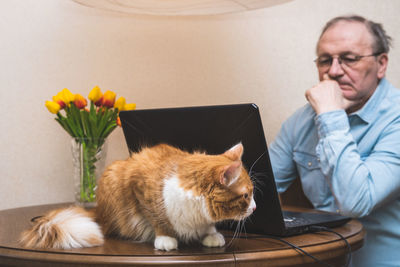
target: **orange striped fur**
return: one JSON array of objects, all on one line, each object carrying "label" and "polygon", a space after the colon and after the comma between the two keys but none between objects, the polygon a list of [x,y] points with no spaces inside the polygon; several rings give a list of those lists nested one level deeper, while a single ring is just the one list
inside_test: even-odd
[{"label": "orange striped fur", "polygon": [[228,219],[243,220],[252,213],[256,206],[253,197],[253,185],[247,172],[242,165],[241,158],[243,151],[243,146],[239,144],[220,155],[209,155],[197,152],[189,153],[167,145],[163,144],[150,148],[144,148],[141,152],[133,154],[127,160],[115,162],[108,167],[99,181],[97,193],[97,207],[95,212],[91,213],[79,207],[74,207],[53,211],[35,221],[33,227],[22,234],[21,244],[27,247],[50,248],[65,248],[97,246],[103,244],[103,235],[147,242],[152,240],[156,249],[165,250],[177,249],[180,242],[200,241],[204,246],[213,247],[223,246],[225,242],[223,236],[215,229],[215,223]]}]

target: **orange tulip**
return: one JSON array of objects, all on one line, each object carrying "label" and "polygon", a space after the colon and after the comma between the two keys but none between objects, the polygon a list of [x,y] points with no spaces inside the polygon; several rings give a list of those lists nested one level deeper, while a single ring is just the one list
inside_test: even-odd
[{"label": "orange tulip", "polygon": [[121,121],[119,115],[116,120],[116,124],[121,127]]},{"label": "orange tulip", "polygon": [[106,107],[111,108],[114,106],[116,95],[114,92],[108,90],[104,93],[102,101],[102,105]]},{"label": "orange tulip", "polygon": [[81,95],[80,94],[76,94],[74,99],[74,103],[77,108],[81,109],[85,108],[87,104],[87,100]]}]

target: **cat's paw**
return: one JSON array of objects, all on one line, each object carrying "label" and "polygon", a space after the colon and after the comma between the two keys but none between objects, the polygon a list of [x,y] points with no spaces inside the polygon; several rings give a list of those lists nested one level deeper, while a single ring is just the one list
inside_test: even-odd
[{"label": "cat's paw", "polygon": [[221,247],[225,245],[225,240],[222,234],[221,234],[217,232],[216,233],[210,234],[205,237],[202,241],[202,244],[207,247]]},{"label": "cat's paw", "polygon": [[154,245],[155,249],[159,250],[163,250],[168,251],[173,250],[178,248],[178,243],[176,239],[172,237],[168,236],[158,236],[155,238]]}]

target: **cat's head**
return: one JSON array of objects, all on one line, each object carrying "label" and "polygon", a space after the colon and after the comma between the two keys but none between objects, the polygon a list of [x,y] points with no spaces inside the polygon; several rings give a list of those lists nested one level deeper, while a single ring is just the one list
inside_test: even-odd
[{"label": "cat's head", "polygon": [[253,195],[253,184],[248,173],[243,166],[241,159],[243,152],[243,146],[240,142],[224,153],[217,156],[218,160],[216,160],[218,163],[213,173],[213,188],[207,196],[207,204],[210,215],[214,221],[231,220],[241,220],[252,214],[256,207]]}]

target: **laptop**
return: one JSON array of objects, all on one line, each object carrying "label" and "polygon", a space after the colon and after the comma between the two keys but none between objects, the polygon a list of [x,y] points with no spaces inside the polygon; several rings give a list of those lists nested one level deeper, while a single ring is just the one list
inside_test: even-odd
[{"label": "laptop", "polygon": [[[336,227],[346,223],[350,218],[331,213],[314,213],[292,212],[282,210],[272,170],[266,141],[258,107],[254,104],[237,104],[233,105],[204,106],[176,108],[148,109],[146,110],[120,111],[120,118],[127,145],[130,152],[139,152],[143,146],[151,146],[161,143],[165,143],[189,151],[200,150],[205,151],[209,154],[220,154],[241,141],[245,149],[242,160],[246,169],[251,171],[250,175],[256,178],[257,188],[254,195],[257,208],[250,218],[245,221],[245,229],[249,233],[265,234],[279,236],[286,236],[304,233],[312,230],[314,226]],[[227,223],[221,226],[233,229],[237,226]]]}]

